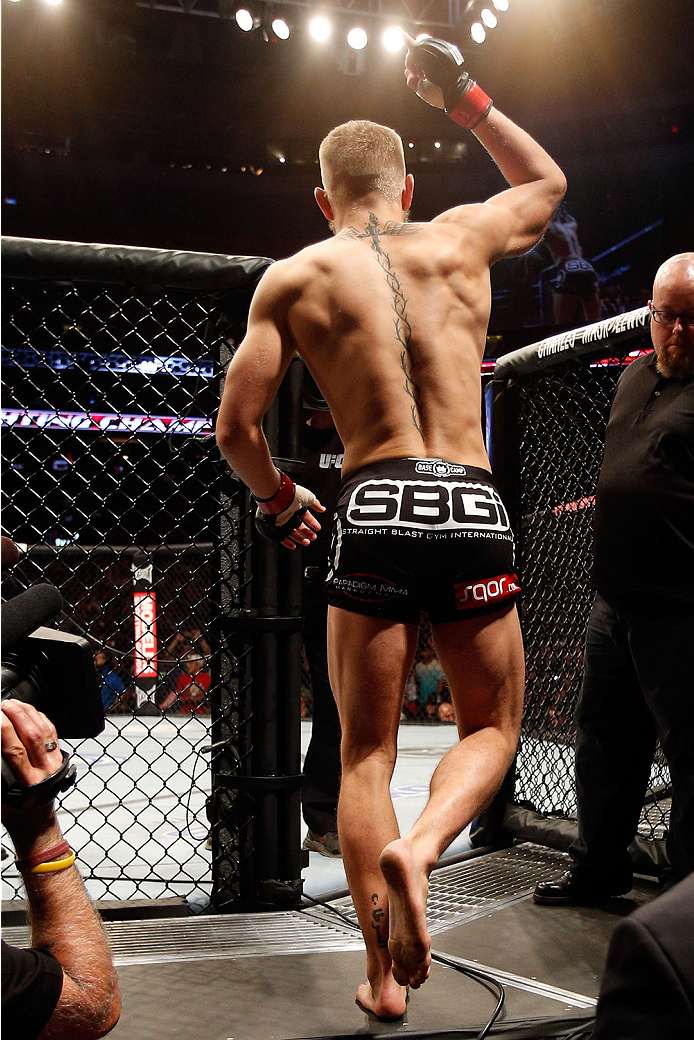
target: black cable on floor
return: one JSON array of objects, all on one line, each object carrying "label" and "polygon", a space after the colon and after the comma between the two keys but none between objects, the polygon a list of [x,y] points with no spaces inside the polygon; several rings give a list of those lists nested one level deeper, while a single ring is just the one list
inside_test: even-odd
[{"label": "black cable on floor", "polygon": [[[487,1022],[473,1040],[483,1040],[488,1034],[502,1010],[505,1000],[505,987],[501,982],[492,976],[478,969],[473,969],[437,952],[432,950],[432,960],[451,968],[461,974],[482,985],[487,989],[492,989],[498,997],[496,1006]],[[324,907],[341,919],[352,929],[359,930],[359,926],[331,904],[308,895],[305,892],[303,897],[311,902],[311,904]],[[415,1037],[417,1033],[408,1033],[408,1037]]]},{"label": "black cable on floor", "polygon": [[[494,1032],[494,1036],[513,1038],[520,1040],[539,1040],[544,1037],[556,1040],[590,1040],[593,1030],[595,1011],[592,1009],[570,1020],[545,1018],[522,1022],[508,1021],[498,1025]],[[481,1031],[475,1034],[472,1029],[424,1031],[407,1030],[407,1040],[482,1040],[489,1035],[503,1007],[505,999],[505,988],[502,982],[489,974],[462,964],[446,955],[432,951],[432,959],[469,977],[487,988],[492,988],[498,995],[497,1006]],[[328,910],[354,930],[360,930],[358,925],[330,903],[303,893],[303,897],[313,905],[320,906]],[[322,1040],[343,1040],[336,1036],[322,1038]],[[563,1032],[568,1025],[569,1031]]]},{"label": "black cable on floor", "polygon": [[485,986],[485,988],[490,988],[497,993],[498,999],[496,1007],[483,1029],[477,1035],[476,1040],[484,1040],[488,1035],[491,1029],[502,1010],[505,1000],[505,988],[502,982],[493,976],[478,969],[474,969],[442,954],[432,950],[432,959],[465,975]]}]

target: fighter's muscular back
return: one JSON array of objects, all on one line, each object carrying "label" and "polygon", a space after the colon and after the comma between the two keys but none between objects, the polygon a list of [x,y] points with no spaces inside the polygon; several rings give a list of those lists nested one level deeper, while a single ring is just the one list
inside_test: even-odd
[{"label": "fighter's muscular back", "polygon": [[489,267],[500,257],[521,255],[539,241],[563,196],[567,183],[559,167],[531,137],[493,107],[475,132],[510,186],[484,203],[454,207],[427,224],[402,224],[403,214],[409,207],[415,181],[407,174],[397,198],[347,181],[345,191],[316,188],[316,200],[327,219],[333,222],[339,234],[270,266],[257,289],[250,308],[247,334],[229,366],[217,423],[217,442],[233,469],[261,501],[278,491],[278,475],[262,431],[262,422],[296,350],[302,355],[328,401],[345,447],[344,473],[384,458],[437,456],[489,470],[481,433],[479,372],[490,309]]},{"label": "fighter's muscular back", "polygon": [[360,225],[344,228],[335,238],[310,247],[272,268],[278,303],[295,348],[305,360],[327,400],[345,448],[343,473],[379,459],[402,457],[438,457],[490,469],[481,433],[479,374],[491,304],[489,235],[485,233],[484,206],[467,206],[455,222],[410,223],[380,222],[373,212]]}]

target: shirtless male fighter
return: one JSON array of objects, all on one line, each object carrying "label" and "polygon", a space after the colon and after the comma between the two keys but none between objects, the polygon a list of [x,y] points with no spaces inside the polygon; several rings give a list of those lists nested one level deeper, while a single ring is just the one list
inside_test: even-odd
[{"label": "shirtless male fighter", "polygon": [[[309,491],[293,484],[273,463],[260,425],[296,350],[302,356],[327,401],[344,447],[343,484],[336,513],[328,591],[329,668],[342,724],[342,778],[337,824],[347,877],[367,948],[367,982],[356,990],[359,1006],[387,1021],[404,1015],[408,985],[418,988],[428,976],[431,960],[426,908],[429,875],[441,853],[492,798],[512,761],[518,737],[524,681],[523,649],[516,609],[512,532],[492,479],[481,431],[479,375],[491,305],[490,266],[500,258],[522,254],[540,240],[565,192],[564,173],[535,141],[500,112],[464,71],[457,48],[430,38],[418,43],[407,37],[406,84],[423,99],[475,133],[512,187],[482,203],[451,208],[428,223],[407,223],[415,181],[405,170],[402,142],[394,131],[361,119],[337,127],[322,141],[320,158],[323,187],[315,188],[315,198],[335,235],[273,265],[263,277],[251,304],[247,334],[229,366],[217,426],[220,450],[259,502],[259,526],[289,548],[309,544],[320,525],[312,513],[324,510]],[[437,653],[451,688],[460,740],[443,758],[432,777],[429,802],[413,829],[400,838],[389,794],[403,691],[414,656],[420,611],[429,612]]]}]

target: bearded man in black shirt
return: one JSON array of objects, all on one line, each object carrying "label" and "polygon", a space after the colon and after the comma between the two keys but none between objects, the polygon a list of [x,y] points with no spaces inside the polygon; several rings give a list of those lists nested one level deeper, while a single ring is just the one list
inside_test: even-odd
[{"label": "bearded man in black shirt", "polygon": [[636,834],[657,738],[668,764],[672,783],[672,804],[667,842],[668,863],[664,863],[659,881],[667,889],[694,870],[694,485],[694,251],[670,257],[657,271],[650,303],[653,352],[634,360],[621,375],[607,425],[605,455],[597,487],[592,586],[597,592],[586,635],[583,684],[576,715],[576,773],[579,837],[569,850],[574,866],[558,880],[539,883],[533,896],[537,903],[553,905],[585,904],[626,893],[632,888],[632,867],[628,847]]}]

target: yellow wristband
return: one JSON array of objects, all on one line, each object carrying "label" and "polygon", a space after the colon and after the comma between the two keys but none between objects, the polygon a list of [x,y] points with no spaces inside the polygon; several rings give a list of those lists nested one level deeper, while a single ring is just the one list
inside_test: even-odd
[{"label": "yellow wristband", "polygon": [[30,869],[29,873],[36,874],[43,874],[47,873],[58,872],[68,868],[74,864],[76,857],[75,852],[71,850],[68,855],[61,859],[40,863]]}]

